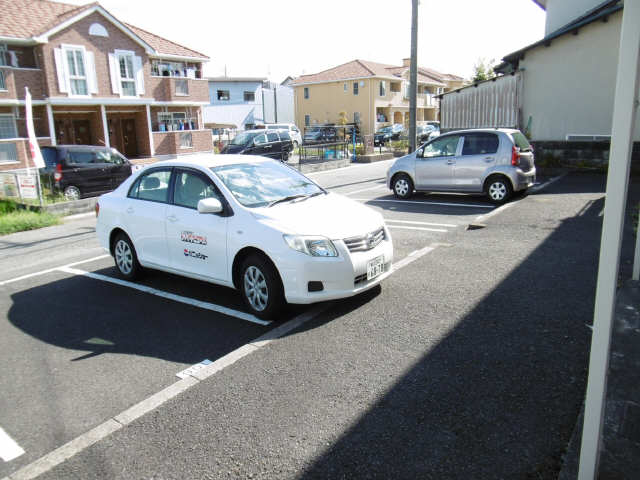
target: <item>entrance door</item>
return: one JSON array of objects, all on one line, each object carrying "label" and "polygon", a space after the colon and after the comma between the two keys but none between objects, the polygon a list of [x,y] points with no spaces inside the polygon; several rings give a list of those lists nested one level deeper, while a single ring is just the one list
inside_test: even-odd
[{"label": "entrance door", "polygon": [[91,141],[90,122],[87,120],[74,120],[73,123],[74,139],[74,143],[78,145],[91,145]]},{"label": "entrance door", "polygon": [[138,153],[137,146],[137,141],[135,123],[135,119],[121,119],[121,126],[123,142],[123,149],[122,153],[128,158],[136,157]]}]

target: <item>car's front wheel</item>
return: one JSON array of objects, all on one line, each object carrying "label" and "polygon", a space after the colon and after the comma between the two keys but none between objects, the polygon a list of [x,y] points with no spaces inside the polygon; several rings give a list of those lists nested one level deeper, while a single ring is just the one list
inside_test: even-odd
[{"label": "car's front wheel", "polygon": [[243,263],[241,269],[240,288],[243,300],[248,309],[256,316],[263,319],[274,319],[281,310],[284,305],[284,299],[282,283],[274,266],[266,259],[262,256],[255,254],[249,256]]},{"label": "car's front wheel", "polygon": [[81,198],[81,193],[79,188],[75,186],[71,185],[65,188],[63,193],[66,199],[71,201],[73,200],[77,200]]},{"label": "car's front wheel", "polygon": [[412,180],[407,174],[402,173],[395,176],[392,183],[393,192],[396,197],[402,199],[406,199],[410,197],[413,193],[414,186]]},{"label": "car's front wheel", "polygon": [[138,261],[135,249],[129,237],[123,233],[121,233],[114,239],[113,252],[114,260],[119,273],[122,277],[128,280],[132,280],[138,277],[142,273],[142,268]]}]

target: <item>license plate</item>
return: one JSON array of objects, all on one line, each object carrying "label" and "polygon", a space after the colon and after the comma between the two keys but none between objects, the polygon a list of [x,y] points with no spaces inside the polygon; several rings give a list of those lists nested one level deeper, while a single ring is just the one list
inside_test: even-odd
[{"label": "license plate", "polygon": [[384,270],[384,258],[382,255],[371,260],[367,264],[367,280],[370,280],[380,275]]}]

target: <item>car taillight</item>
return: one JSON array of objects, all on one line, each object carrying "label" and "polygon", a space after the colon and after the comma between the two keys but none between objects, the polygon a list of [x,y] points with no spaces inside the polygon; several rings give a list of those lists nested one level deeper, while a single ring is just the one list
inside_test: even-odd
[{"label": "car taillight", "polygon": [[96,217],[98,217],[100,209],[100,206],[98,202],[96,202],[95,207],[95,211]]},{"label": "car taillight", "polygon": [[520,157],[519,152],[516,146],[512,146],[512,155],[511,162],[512,166],[518,166]]},{"label": "car taillight", "polygon": [[54,180],[56,181],[60,181],[62,178],[62,167],[60,163],[59,162],[56,166],[55,172],[54,175]]}]

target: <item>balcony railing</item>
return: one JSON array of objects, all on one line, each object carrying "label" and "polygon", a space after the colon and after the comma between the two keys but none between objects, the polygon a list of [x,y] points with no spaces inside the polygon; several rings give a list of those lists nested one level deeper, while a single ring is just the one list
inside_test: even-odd
[{"label": "balcony railing", "polygon": [[[40,99],[44,98],[44,75],[41,69],[18,69],[7,67],[0,67],[0,98],[9,99],[24,99],[25,95],[25,86],[28,86],[33,99]],[[4,82],[4,88],[1,87]]]},{"label": "balcony railing", "polygon": [[209,94],[208,81],[204,79],[196,79],[176,77],[156,77],[154,76],[150,78],[150,85],[151,95],[158,101],[175,101],[184,100],[192,102],[209,102]]}]

